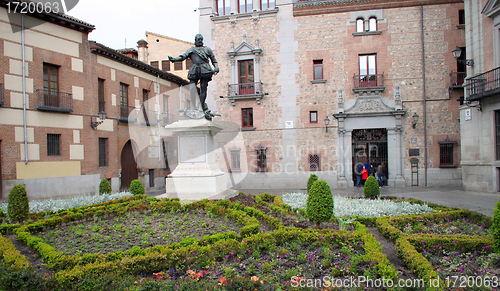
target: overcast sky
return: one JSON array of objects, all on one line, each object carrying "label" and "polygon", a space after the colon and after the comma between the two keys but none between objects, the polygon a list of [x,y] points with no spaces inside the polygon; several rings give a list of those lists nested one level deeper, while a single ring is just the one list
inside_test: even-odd
[{"label": "overcast sky", "polygon": [[124,0],[80,0],[78,4],[68,14],[81,20],[89,23],[95,25],[95,30],[89,34],[89,39],[98,42],[114,49],[120,49],[125,47],[125,38],[127,48],[137,47],[137,40],[145,39],[145,32],[148,31],[175,38],[191,42],[194,42],[194,36],[198,33],[199,29],[198,21],[199,11],[194,11],[199,6],[199,0],[144,0],[140,1]]}]

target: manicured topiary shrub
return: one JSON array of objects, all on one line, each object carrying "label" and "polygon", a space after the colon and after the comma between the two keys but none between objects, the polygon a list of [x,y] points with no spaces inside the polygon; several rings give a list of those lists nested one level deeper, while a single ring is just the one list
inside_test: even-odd
[{"label": "manicured topiary shrub", "polygon": [[333,202],[333,197],[329,185],[324,181],[318,179],[311,187],[309,191],[309,195],[307,201],[306,212],[307,216],[311,221],[315,222],[318,229],[321,222],[325,222],[329,221],[333,214],[334,203]]},{"label": "manicured topiary shrub", "polygon": [[136,180],[138,179],[131,181],[130,192],[131,194],[136,195],[141,194],[145,194],[145,190],[143,185],[140,180]]},{"label": "manicured topiary shrub", "polygon": [[311,187],[314,183],[315,182],[319,179],[318,178],[315,174],[311,174],[308,180],[307,185],[307,192],[308,194]]},{"label": "manicured topiary shrub", "polygon": [[369,176],[365,183],[364,188],[364,197],[367,198],[376,197],[377,199],[380,195],[380,188],[377,181],[376,181],[375,177],[371,176]]},{"label": "manicured topiary shrub", "polygon": [[102,179],[99,186],[99,194],[110,194],[112,190],[111,186],[108,180],[106,179]]},{"label": "manicured topiary shrub", "polygon": [[10,219],[14,222],[19,222],[23,221],[28,217],[29,211],[29,202],[27,194],[25,189],[23,185],[18,184],[13,187],[9,193],[8,198],[8,215]]},{"label": "manicured topiary shrub", "polygon": [[500,253],[500,201],[496,203],[496,207],[494,211],[494,214],[492,218],[492,225],[490,229],[491,234],[494,245],[494,248],[495,252]]}]

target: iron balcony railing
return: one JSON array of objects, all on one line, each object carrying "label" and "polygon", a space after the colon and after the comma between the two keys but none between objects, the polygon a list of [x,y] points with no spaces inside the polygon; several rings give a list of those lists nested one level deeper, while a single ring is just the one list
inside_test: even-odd
[{"label": "iron balcony railing", "polygon": [[466,72],[451,72],[450,75],[451,87],[455,88],[459,88],[463,87],[464,81],[466,76]]},{"label": "iron balcony railing", "polygon": [[384,74],[373,74],[371,75],[354,75],[354,89],[367,88],[375,88],[384,87]]},{"label": "iron balcony railing", "polygon": [[481,74],[475,76],[468,79],[465,86],[468,100],[478,99],[500,93],[500,67],[497,68]]},{"label": "iron balcony railing", "polygon": [[4,84],[2,83],[0,83],[0,106],[3,105],[4,105]]},{"label": "iron balcony railing", "polygon": [[228,96],[231,97],[237,96],[258,95],[262,95],[262,82],[254,82],[252,83],[229,84],[228,87]]},{"label": "iron balcony railing", "polygon": [[132,122],[136,122],[138,119],[138,113],[143,111],[138,108],[134,107],[123,104],[120,104],[120,113],[119,122],[128,122],[126,123]]},{"label": "iron balcony railing", "polygon": [[37,89],[36,92],[37,92],[38,102],[37,110],[43,111],[62,112],[68,113],[73,112],[72,103],[73,99],[71,94],[48,89]]}]

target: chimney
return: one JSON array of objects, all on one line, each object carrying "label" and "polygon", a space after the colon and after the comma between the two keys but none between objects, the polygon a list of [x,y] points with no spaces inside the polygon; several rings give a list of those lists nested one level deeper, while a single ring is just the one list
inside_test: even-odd
[{"label": "chimney", "polygon": [[138,48],[138,59],[143,62],[147,64],[149,64],[148,57],[148,43],[144,40],[142,39],[137,42]]}]

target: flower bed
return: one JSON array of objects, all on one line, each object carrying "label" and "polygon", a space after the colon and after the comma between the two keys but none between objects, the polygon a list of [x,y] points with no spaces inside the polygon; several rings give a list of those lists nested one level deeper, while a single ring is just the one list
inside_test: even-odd
[{"label": "flower bed", "polygon": [[136,212],[114,217],[100,218],[87,222],[77,222],[77,224],[67,224],[56,228],[48,229],[34,235],[41,238],[47,243],[66,254],[104,253],[122,251],[138,246],[143,248],[158,245],[165,245],[179,242],[183,239],[193,237],[199,239],[204,236],[232,231],[238,233],[241,227],[227,217],[220,217],[201,208],[190,211],[166,213],[147,211],[143,214]]},{"label": "flower bed", "polygon": [[[395,202],[390,200],[380,199],[365,199],[349,198],[338,196],[334,196],[334,215],[340,217],[349,217],[353,216],[368,217],[397,216],[411,214],[421,214],[434,212],[436,211],[426,204],[413,203],[406,201]],[[283,202],[289,205],[293,208],[300,209],[305,209],[308,195],[303,193],[287,193],[282,197]]]},{"label": "flower bed", "polygon": [[[438,285],[429,289],[440,290],[445,287],[460,287],[458,283],[450,280],[453,276],[464,276],[468,275],[475,276],[493,275],[500,271],[498,267],[494,269],[493,273],[482,267],[486,265],[490,266],[492,262],[499,261],[494,255],[490,255],[492,242],[488,236],[475,233],[468,233],[467,229],[471,224],[476,225],[479,230],[490,228],[492,219],[478,213],[467,210],[460,210],[420,215],[411,215],[396,217],[385,217],[377,219],[377,226],[383,235],[395,242],[398,255],[413,272],[417,276],[427,282],[432,279],[440,281]],[[450,234],[423,233],[426,225],[435,230],[443,230],[447,224],[450,231],[442,231]],[[455,229],[450,228],[451,222],[466,229],[457,234]],[[408,231],[408,227],[414,230],[415,226],[420,229],[417,233]],[[464,254],[462,258],[456,254]],[[470,261],[476,262],[475,267]]]},{"label": "flower bed", "polygon": [[[120,277],[128,283],[131,277],[143,274],[154,280],[135,280],[137,286],[145,286],[154,282],[154,286],[169,286],[180,289],[185,283],[179,283],[180,276],[193,284],[191,288],[206,286],[209,290],[232,286],[246,286],[252,290],[266,290],[280,287],[284,290],[291,289],[292,277],[298,280],[336,278],[346,278],[350,276],[365,275],[375,278],[397,278],[397,273],[381,250],[380,245],[361,223],[357,223],[355,232],[285,228],[279,219],[272,217],[253,207],[248,207],[236,202],[222,200],[215,203],[205,200],[183,206],[177,200],[148,198],[145,202],[145,196],[138,195],[130,198],[72,209],[53,214],[46,220],[42,214],[32,215],[37,221],[21,225],[5,225],[2,231],[15,233],[19,239],[38,252],[46,263],[55,273],[54,277],[40,281],[76,290],[85,289],[81,285],[84,280],[109,280],[109,286],[113,285],[112,278]],[[166,245],[157,244],[152,247],[142,248],[136,245],[126,250],[109,252],[94,250],[89,253],[70,255],[54,248],[48,236],[38,237],[32,234],[41,232],[62,237],[88,233],[101,234],[114,231],[119,234],[125,220],[130,224],[132,217],[143,220],[141,225],[146,233],[156,219],[165,218],[170,215],[174,224],[174,216],[188,223],[195,212],[220,220],[209,223],[214,225],[225,217],[242,225],[238,235],[235,231],[208,235],[201,238],[183,237],[181,241]],[[280,197],[264,196],[269,207],[278,212],[287,213],[291,208],[282,203]],[[269,233],[259,233],[263,223],[276,229]],[[99,274],[99,278],[94,278],[91,274]],[[62,232],[56,233],[55,225]],[[213,229],[219,233],[223,229]],[[145,223],[150,218],[151,224]]]}]

